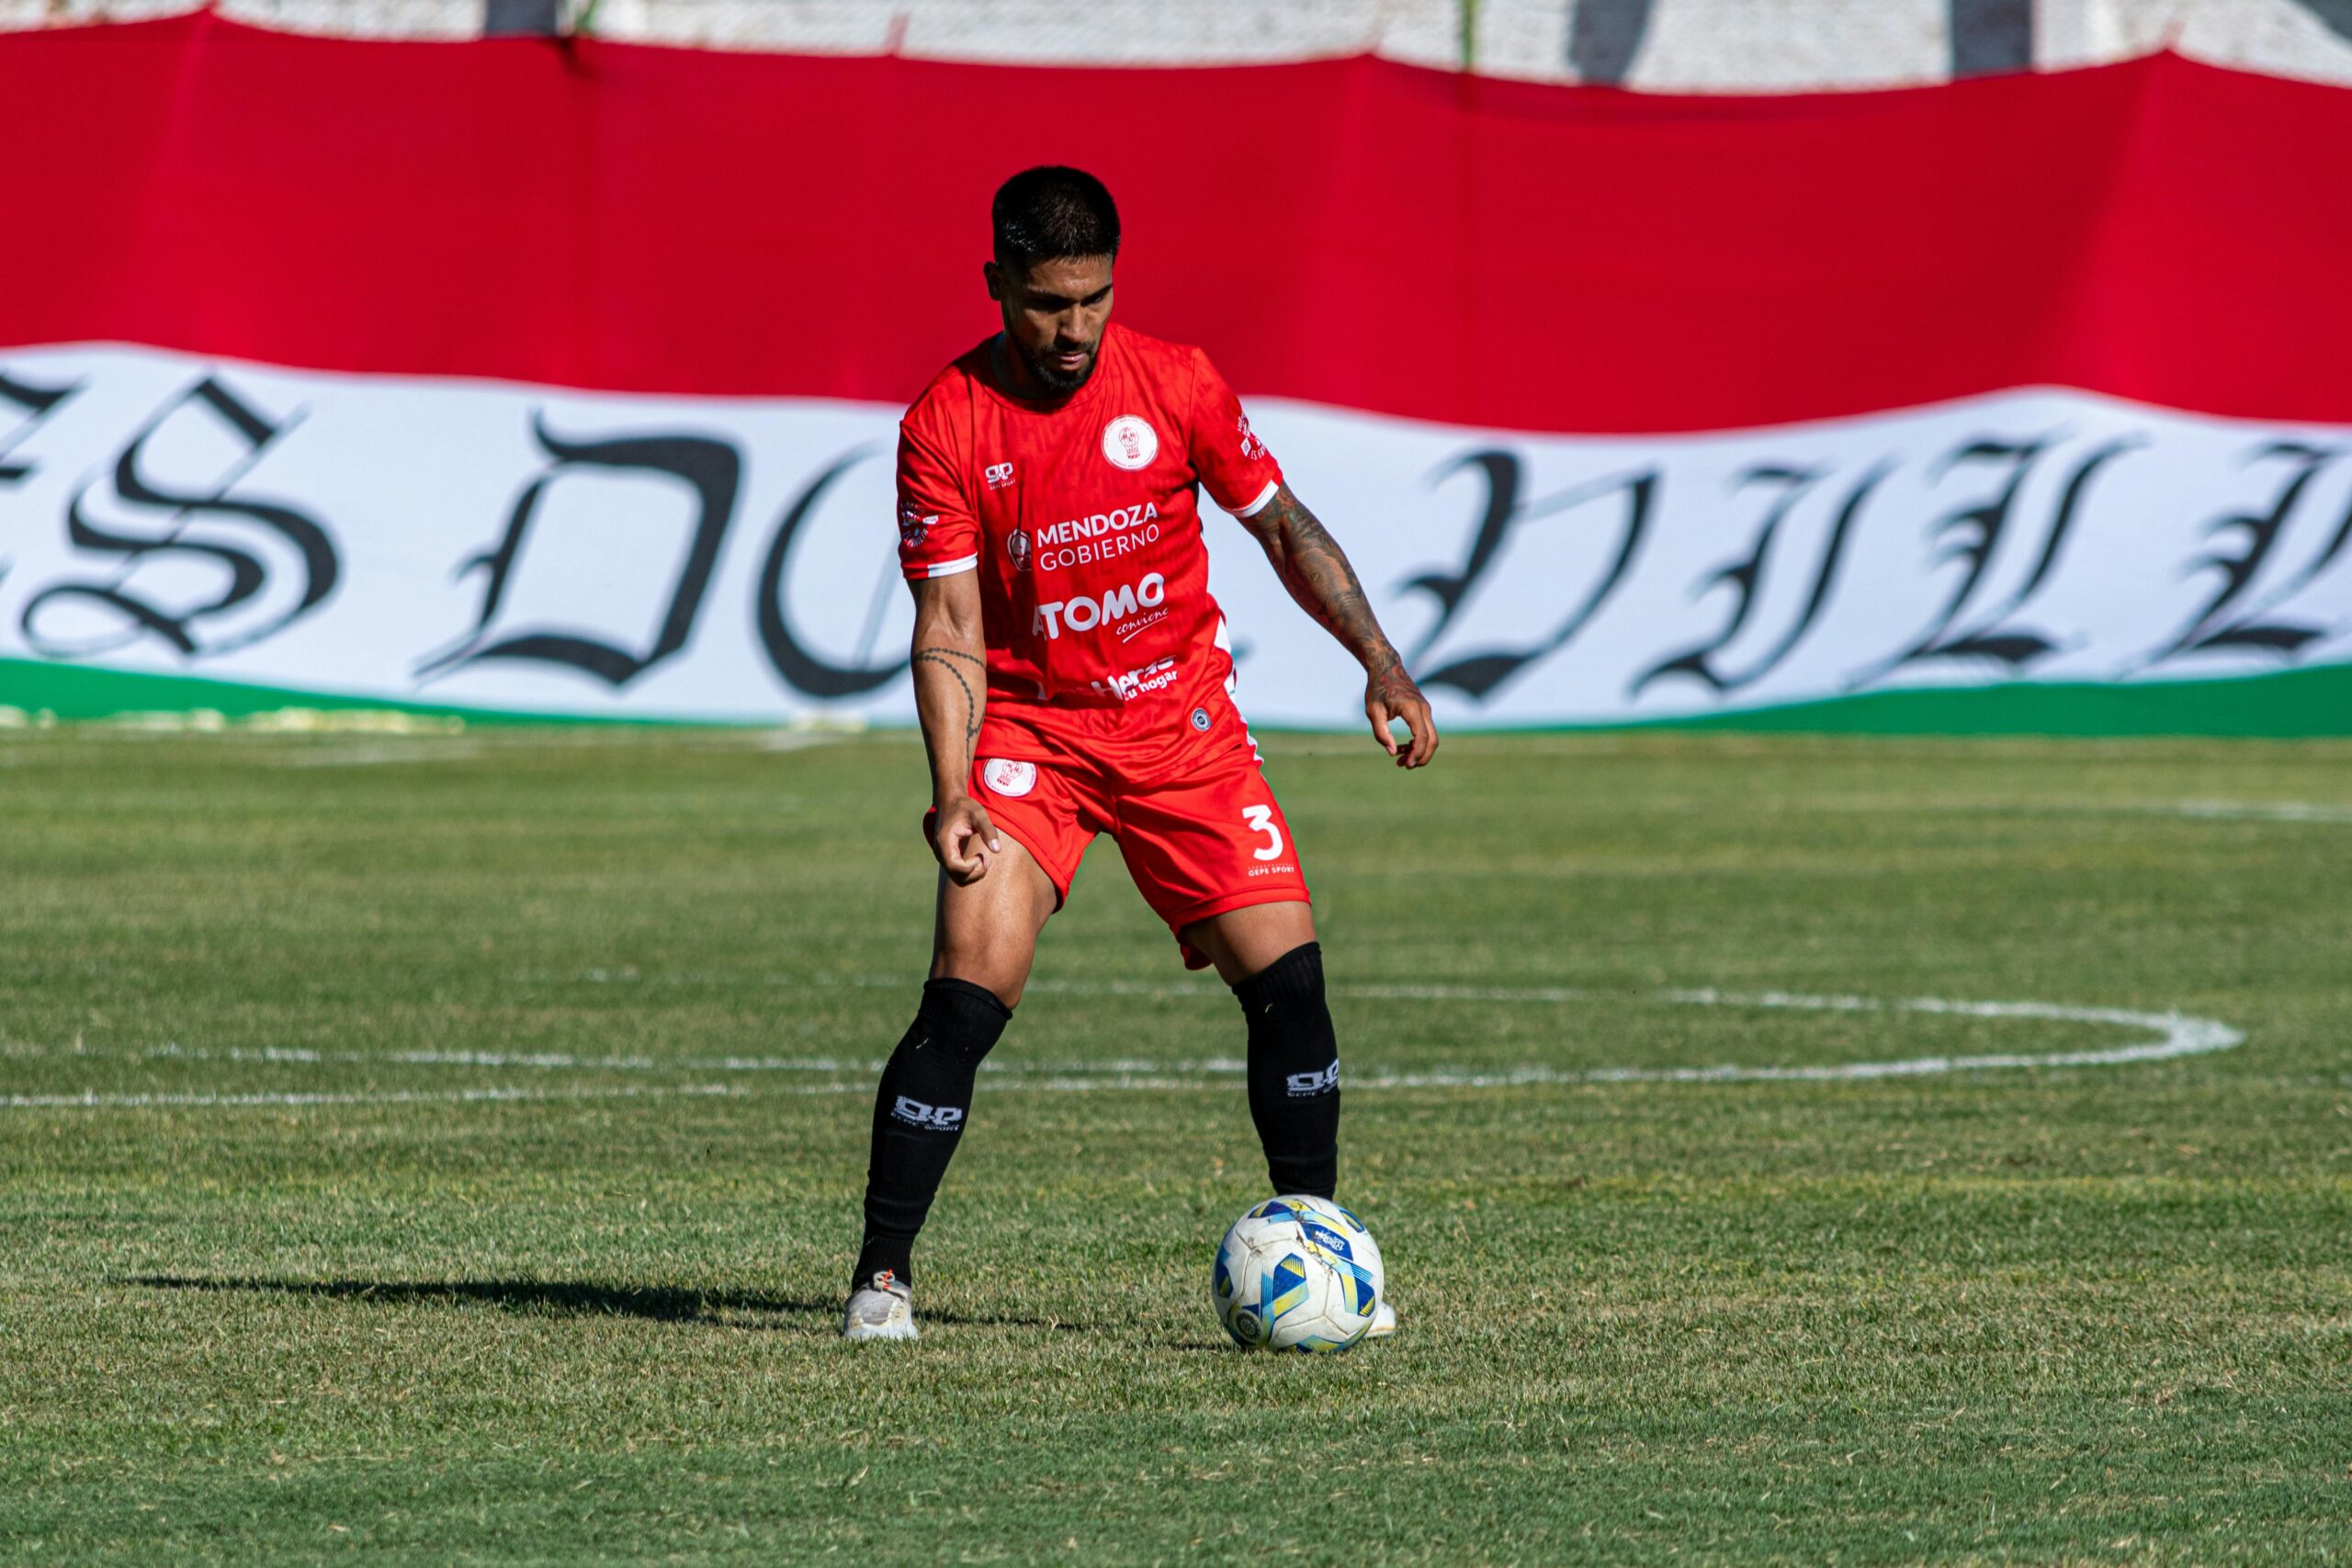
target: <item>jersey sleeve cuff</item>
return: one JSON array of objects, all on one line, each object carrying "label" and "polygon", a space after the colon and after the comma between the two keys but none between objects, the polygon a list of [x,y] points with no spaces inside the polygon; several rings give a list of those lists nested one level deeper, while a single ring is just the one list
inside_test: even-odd
[{"label": "jersey sleeve cuff", "polygon": [[1270,503],[1279,491],[1281,483],[1279,479],[1269,480],[1256,498],[1244,506],[1234,510],[1231,514],[1239,519],[1245,519],[1254,516]]},{"label": "jersey sleeve cuff", "polygon": [[909,564],[904,567],[904,576],[910,581],[941,578],[977,569],[978,554],[974,553],[948,560],[927,564]]}]

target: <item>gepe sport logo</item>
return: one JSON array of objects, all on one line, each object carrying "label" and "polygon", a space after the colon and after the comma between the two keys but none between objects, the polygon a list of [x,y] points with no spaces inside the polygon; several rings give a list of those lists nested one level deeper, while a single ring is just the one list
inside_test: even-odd
[{"label": "gepe sport logo", "polygon": [[904,1096],[897,1096],[892,1112],[893,1119],[919,1128],[940,1132],[956,1132],[967,1114],[962,1109],[948,1107],[934,1107]]},{"label": "gepe sport logo", "polygon": [[[1137,583],[1119,586],[1105,592],[1099,599],[1081,595],[1064,600],[1041,603],[1036,606],[1032,633],[1057,640],[1064,626],[1078,633],[1117,625],[1162,605],[1165,598],[1165,578],[1157,572],[1146,574]],[[1121,631],[1123,637],[1164,616],[1164,609]]]},{"label": "gepe sport logo", "polygon": [[[1114,507],[1082,517],[1067,519],[1037,530],[1034,542],[1034,563],[1041,572],[1099,562],[1138,550],[1157,541],[1160,536],[1156,502],[1148,502]],[[1022,549],[1031,549],[1025,535]],[[1022,565],[1021,556],[1015,555],[1016,567]]]},{"label": "gepe sport logo", "polygon": [[937,514],[925,515],[913,506],[901,506],[899,515],[899,529],[903,546],[910,549],[921,547],[926,538],[929,527],[938,522]]},{"label": "gepe sport logo", "polygon": [[1038,774],[1034,762],[1004,759],[989,759],[984,766],[982,775],[985,785],[995,794],[1009,797],[1024,796],[1034,789]]},{"label": "gepe sport logo", "polygon": [[1323,1071],[1291,1074],[1286,1078],[1287,1094],[1292,1098],[1309,1098],[1337,1090],[1340,1085],[1340,1062],[1336,1059]]},{"label": "gepe sport logo", "polygon": [[1013,482],[1014,468],[1011,460],[989,465],[983,469],[987,487],[990,490],[999,490],[1008,487]]},{"label": "gepe sport logo", "polygon": [[1115,466],[1127,470],[1142,469],[1154,459],[1159,448],[1158,437],[1152,426],[1139,416],[1122,415],[1110,422],[1103,430],[1102,448],[1105,457]]}]

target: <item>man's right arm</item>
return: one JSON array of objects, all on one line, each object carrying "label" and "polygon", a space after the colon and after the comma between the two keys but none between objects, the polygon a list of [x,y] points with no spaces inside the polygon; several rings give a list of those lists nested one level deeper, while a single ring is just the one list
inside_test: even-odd
[{"label": "man's right arm", "polygon": [[918,579],[910,582],[917,605],[911,649],[911,670],[918,713],[933,780],[933,848],[944,869],[959,885],[970,885],[986,874],[989,854],[1001,850],[1000,839],[984,808],[969,795],[967,788],[986,699],[986,664],[978,571],[965,570],[946,576]]}]

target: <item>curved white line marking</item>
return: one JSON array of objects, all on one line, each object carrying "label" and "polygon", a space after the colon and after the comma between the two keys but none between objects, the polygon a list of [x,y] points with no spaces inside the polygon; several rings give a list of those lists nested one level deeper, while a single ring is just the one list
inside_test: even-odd
[{"label": "curved white line marking", "polygon": [[[1727,992],[1711,989],[1657,992],[1650,999],[1669,1005],[1926,1014],[2092,1023],[2152,1032],[2156,1038],[2109,1048],[2034,1054],[2007,1053],[1817,1065],[1566,1068],[1534,1066],[1498,1071],[1447,1070],[1351,1074],[1346,1087],[1358,1089],[1476,1089],[1640,1082],[1827,1082],[2020,1068],[2120,1066],[2226,1051],[2245,1043],[2244,1032],[2217,1021],[2181,1014],[2043,1003]],[[769,1090],[797,1096],[866,1092],[881,1061],[820,1057],[736,1056],[663,1059],[645,1056],[421,1050],[378,1054],[293,1048],[87,1048],[78,1044],[60,1053],[34,1045],[0,1045],[0,1055],[288,1064],[392,1065],[558,1071],[785,1073],[831,1074],[840,1080]],[[299,1093],[69,1093],[0,1096],[0,1109],[357,1105],[730,1096],[746,1092],[733,1085],[632,1085],[548,1089],[492,1088],[448,1091],[394,1090]],[[1053,1092],[1201,1088],[1245,1071],[1239,1059],[1206,1058],[1187,1061],[989,1062],[983,1070],[1010,1080],[1002,1086]],[[1569,987],[1364,984],[1334,986],[1335,993],[1361,998],[1555,1004],[1600,998],[1598,993]],[[1107,981],[1035,983],[1029,988],[1068,995],[1212,994],[1222,988],[1199,985]]]}]

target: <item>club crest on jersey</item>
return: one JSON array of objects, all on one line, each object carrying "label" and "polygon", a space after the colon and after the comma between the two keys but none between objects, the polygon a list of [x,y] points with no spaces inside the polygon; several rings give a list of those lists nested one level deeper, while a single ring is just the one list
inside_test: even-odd
[{"label": "club crest on jersey", "polygon": [[990,759],[983,768],[983,780],[989,789],[1001,795],[1011,797],[1024,796],[1033,790],[1036,783],[1037,772],[1035,762],[1004,759]]},{"label": "club crest on jersey", "polygon": [[1006,536],[1006,549],[1012,564],[1016,571],[1025,572],[1031,569],[1033,548],[1031,536],[1025,526],[1017,526]]},{"label": "club crest on jersey", "polygon": [[1116,467],[1129,470],[1142,469],[1152,462],[1159,451],[1159,438],[1151,425],[1137,415],[1122,415],[1110,422],[1103,431],[1102,450],[1107,459]]}]

